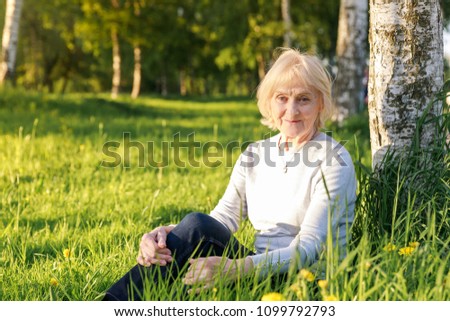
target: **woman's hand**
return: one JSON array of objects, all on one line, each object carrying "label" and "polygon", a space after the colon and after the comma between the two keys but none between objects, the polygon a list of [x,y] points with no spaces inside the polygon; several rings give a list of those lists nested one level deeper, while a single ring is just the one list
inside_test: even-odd
[{"label": "woman's hand", "polygon": [[184,283],[188,285],[202,284],[206,287],[212,286],[214,276],[216,276],[218,272],[223,259],[222,257],[216,256],[203,258],[191,259],[189,261],[190,266],[183,280]]},{"label": "woman's hand", "polygon": [[150,232],[143,235],[140,244],[140,249],[139,254],[137,258],[137,262],[141,265],[145,266],[156,265],[160,265],[164,266],[169,263],[173,260],[171,251],[166,246],[167,235],[175,226],[162,226],[156,228]]},{"label": "woman's hand", "polygon": [[190,266],[183,280],[184,283],[188,285],[203,285],[203,288],[212,288],[215,279],[219,276],[222,279],[230,281],[237,279],[239,275],[244,276],[251,272],[253,269],[253,262],[249,256],[244,259],[232,260],[234,259],[226,259],[225,263],[223,264],[224,257],[213,256],[204,258],[190,259],[189,263]]}]

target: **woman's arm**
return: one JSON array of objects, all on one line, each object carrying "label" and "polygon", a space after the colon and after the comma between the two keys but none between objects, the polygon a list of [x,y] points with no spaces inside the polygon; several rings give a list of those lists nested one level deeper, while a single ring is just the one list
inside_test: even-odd
[{"label": "woman's arm", "polygon": [[235,164],[227,187],[224,194],[214,209],[210,213],[211,216],[223,224],[233,233],[237,231],[241,223],[247,216],[246,189],[246,168],[242,164],[243,154],[241,154]]},{"label": "woman's arm", "polygon": [[249,275],[253,272],[253,262],[250,256],[240,259],[224,259],[223,257],[213,256],[211,257],[205,257],[189,260],[190,266],[183,280],[184,283],[188,285],[194,285],[196,284],[201,285],[205,288],[211,288],[218,276],[223,280],[231,281],[235,280],[239,277],[245,277]]}]

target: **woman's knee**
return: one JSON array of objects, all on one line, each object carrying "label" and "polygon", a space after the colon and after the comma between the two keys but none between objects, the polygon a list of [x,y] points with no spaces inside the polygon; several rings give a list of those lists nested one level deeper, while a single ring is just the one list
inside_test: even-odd
[{"label": "woman's knee", "polygon": [[209,223],[213,218],[206,214],[198,212],[191,212],[184,217],[180,223],[184,224],[188,224],[192,226],[202,226]]},{"label": "woman's knee", "polygon": [[232,235],[227,228],[222,224],[215,219],[208,215],[203,213],[197,212],[193,212],[188,214],[187,214],[177,226],[177,228],[192,232],[197,232],[194,234],[199,234],[207,237],[208,235],[215,236],[219,234],[223,235],[224,234],[228,237]]}]

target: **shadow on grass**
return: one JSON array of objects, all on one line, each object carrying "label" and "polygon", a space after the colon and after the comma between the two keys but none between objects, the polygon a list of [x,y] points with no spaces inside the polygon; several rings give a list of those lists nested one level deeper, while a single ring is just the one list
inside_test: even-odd
[{"label": "shadow on grass", "polygon": [[[240,132],[239,128],[256,128],[259,124],[259,117],[257,109],[243,108],[231,108],[227,105],[223,106],[214,106],[214,102],[231,102],[241,103],[249,100],[242,98],[237,99],[232,97],[212,98],[186,98],[175,97],[163,100],[170,105],[158,106],[158,102],[146,101],[142,99],[134,101],[115,101],[100,97],[79,96],[61,97],[34,94],[24,95],[9,93],[0,97],[0,134],[7,134],[16,135],[22,126],[24,135],[32,132],[33,126],[37,126],[37,131],[38,136],[53,134],[63,134],[76,137],[97,136],[105,132],[110,137],[117,138],[122,136],[123,132],[133,132],[137,135],[151,135],[156,137],[171,136],[177,133],[188,134],[194,131],[198,134],[212,135],[214,125],[221,129],[226,128],[225,133],[233,133]],[[182,108],[184,102],[195,102],[194,108]],[[171,107],[170,102],[176,102],[177,106]],[[36,118],[39,122],[34,125]]]}]

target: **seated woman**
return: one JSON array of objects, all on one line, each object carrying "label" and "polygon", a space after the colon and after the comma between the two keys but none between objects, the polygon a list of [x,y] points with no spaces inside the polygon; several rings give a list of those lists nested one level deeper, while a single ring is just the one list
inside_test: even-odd
[{"label": "seated woman", "polygon": [[[141,300],[145,284],[156,282],[155,269],[159,269],[158,274],[169,281],[184,273],[182,281],[187,285],[211,286],[217,275],[232,280],[239,276],[257,273],[264,276],[269,272],[286,273],[293,262],[299,269],[315,262],[324,247],[330,224],[334,244],[345,248],[348,229],[353,222],[356,193],[356,179],[351,157],[344,147],[320,131],[331,109],[331,78],[317,57],[301,53],[293,49],[282,49],[281,53],[258,87],[257,102],[262,117],[262,122],[270,128],[279,130],[279,134],[269,138],[249,145],[236,162],[227,188],[222,198],[210,214],[190,213],[177,226],[161,226],[142,236],[137,264],[107,291],[104,300]],[[232,235],[247,217],[256,231],[255,243],[256,253],[246,250]]]}]

